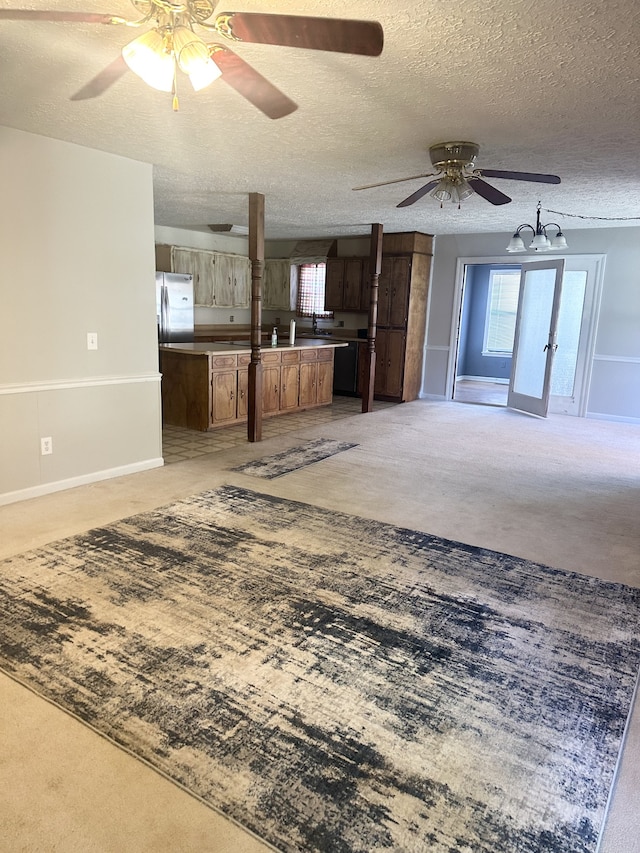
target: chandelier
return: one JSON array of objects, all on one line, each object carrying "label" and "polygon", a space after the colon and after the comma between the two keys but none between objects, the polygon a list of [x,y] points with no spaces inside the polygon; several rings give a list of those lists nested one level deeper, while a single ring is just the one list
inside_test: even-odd
[{"label": "chandelier", "polygon": [[[541,203],[539,201],[537,207],[536,227],[525,223],[519,226],[514,233],[506,249],[507,252],[512,253],[530,250],[537,252],[542,252],[562,250],[568,248],[567,242],[560,226],[556,223],[548,223],[544,225],[540,221]],[[520,234],[523,229],[531,230],[534,236],[528,247],[525,244]],[[547,228],[557,228],[557,233],[551,240],[547,234]]]}]

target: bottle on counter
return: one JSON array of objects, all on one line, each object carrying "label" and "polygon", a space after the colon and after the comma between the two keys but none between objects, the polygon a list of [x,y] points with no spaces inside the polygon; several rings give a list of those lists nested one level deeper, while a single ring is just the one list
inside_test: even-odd
[{"label": "bottle on counter", "polygon": [[271,339],[271,346],[276,347],[278,343],[277,331],[277,327],[273,327],[273,329]]},{"label": "bottle on counter", "polygon": [[295,330],[296,324],[294,319],[290,320],[290,327],[289,342],[292,347],[295,343]]}]

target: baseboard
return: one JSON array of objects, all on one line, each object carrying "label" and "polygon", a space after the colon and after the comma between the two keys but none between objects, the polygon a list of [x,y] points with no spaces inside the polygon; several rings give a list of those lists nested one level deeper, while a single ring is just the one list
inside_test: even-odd
[{"label": "baseboard", "polygon": [[0,494],[0,506],[25,500],[99,481],[114,478],[144,471],[163,466],[165,461],[161,457],[140,462],[83,475],[59,481],[52,482],[11,492]]},{"label": "baseboard", "polygon": [[498,384],[509,385],[509,378],[491,377],[484,376],[466,375],[456,376],[456,381],[462,380],[471,381],[477,381]]},{"label": "baseboard", "polygon": [[589,419],[596,419],[623,423],[636,424],[640,424],[640,418],[621,416],[611,414],[591,412],[587,412],[585,417]]}]

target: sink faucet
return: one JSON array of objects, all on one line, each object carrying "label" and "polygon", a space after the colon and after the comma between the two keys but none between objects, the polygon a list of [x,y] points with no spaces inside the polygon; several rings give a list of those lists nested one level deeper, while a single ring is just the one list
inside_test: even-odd
[{"label": "sink faucet", "polygon": [[315,313],[313,313],[312,324],[312,330],[315,335],[318,331],[317,318]]}]

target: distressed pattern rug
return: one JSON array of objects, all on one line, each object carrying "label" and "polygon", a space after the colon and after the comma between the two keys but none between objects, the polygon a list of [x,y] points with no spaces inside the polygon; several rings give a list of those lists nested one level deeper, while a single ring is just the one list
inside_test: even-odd
[{"label": "distressed pattern rug", "polygon": [[265,457],[231,469],[233,471],[267,479],[272,479],[288,473],[357,446],[357,444],[328,439],[319,438],[296,447],[291,448],[280,453]]},{"label": "distressed pattern rug", "polygon": [[596,850],[640,662],[640,591],[394,526],[227,486],[11,558],[0,563],[0,661],[4,670],[144,760],[281,851],[457,853],[588,853]]}]

